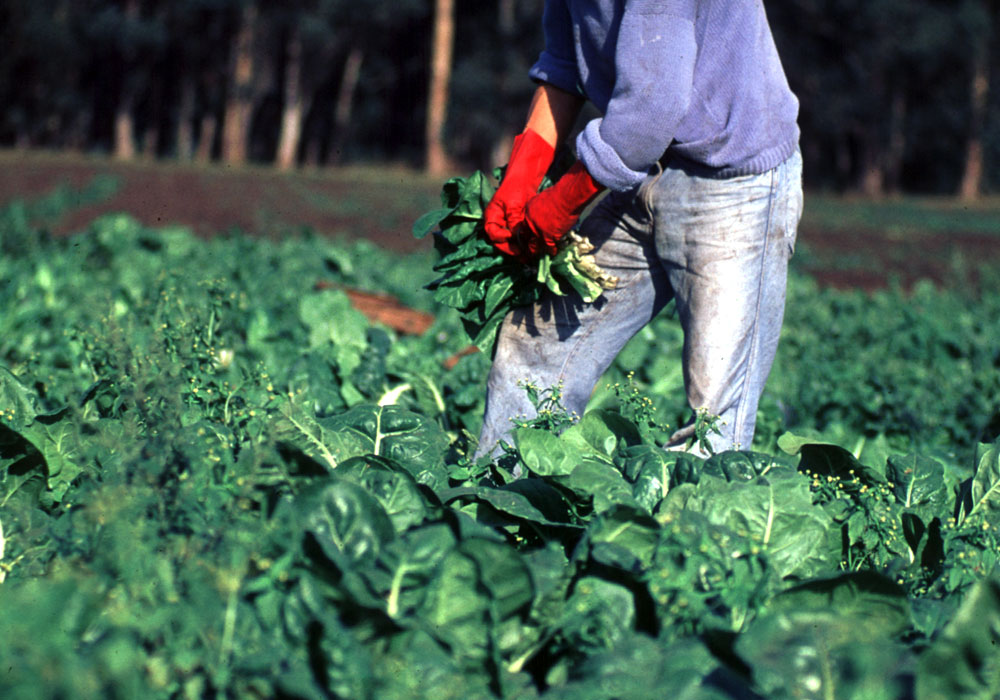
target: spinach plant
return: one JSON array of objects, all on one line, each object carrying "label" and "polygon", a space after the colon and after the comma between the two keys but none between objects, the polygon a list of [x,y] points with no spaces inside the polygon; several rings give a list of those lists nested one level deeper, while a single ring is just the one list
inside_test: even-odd
[{"label": "spinach plant", "polygon": [[593,246],[573,231],[562,240],[559,252],[553,256],[542,254],[535,266],[523,263],[498,252],[486,238],[483,229],[483,213],[495,191],[492,181],[483,173],[478,171],[467,178],[455,177],[445,183],[442,192],[442,208],[429,212],[415,222],[412,233],[420,239],[433,231],[435,248],[441,257],[433,268],[441,275],[429,285],[437,302],[458,310],[470,339],[481,349],[492,355],[499,326],[510,310],[536,301],[546,289],[562,297],[575,290],[586,303],[594,301],[607,289],[613,289],[619,280],[598,267],[592,254]]}]

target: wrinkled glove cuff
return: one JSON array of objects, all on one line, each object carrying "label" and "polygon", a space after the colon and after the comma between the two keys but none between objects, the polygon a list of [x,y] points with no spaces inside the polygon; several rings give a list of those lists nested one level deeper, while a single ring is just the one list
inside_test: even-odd
[{"label": "wrinkled glove cuff", "polygon": [[546,173],[554,160],[555,147],[548,142],[532,129],[527,129],[515,138],[506,170],[500,189],[504,189],[504,182],[515,188],[528,190],[530,196],[536,193]]},{"label": "wrinkled glove cuff", "polygon": [[557,251],[557,243],[575,224],[585,209],[605,187],[593,179],[582,163],[578,160],[559,180],[555,185],[529,200],[525,208],[525,224],[531,230],[529,250],[533,255],[543,251],[553,254]]},{"label": "wrinkled glove cuff", "polygon": [[579,159],[570,168],[559,180],[554,187],[558,191],[560,198],[564,201],[569,213],[578,217],[594,198],[606,188],[593,178]]}]

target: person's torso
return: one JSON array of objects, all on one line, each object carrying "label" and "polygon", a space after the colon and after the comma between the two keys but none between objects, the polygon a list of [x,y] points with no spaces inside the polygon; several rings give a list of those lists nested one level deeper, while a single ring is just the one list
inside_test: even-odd
[{"label": "person's torso", "polygon": [[[614,91],[617,71],[616,61],[642,61],[643,56],[619,55],[619,36],[627,4],[631,13],[638,8],[652,15],[662,13],[691,20],[697,47],[689,108],[673,134],[674,147],[681,155],[714,167],[724,166],[735,158],[733,138],[746,142],[748,132],[761,129],[760,119],[770,120],[770,130],[798,134],[796,123],[798,103],[787,82],[761,0],[566,0],[573,31],[580,84],[588,99],[604,114]],[[649,70],[670,71],[670,66],[655,65]],[[744,148],[766,148],[769,144],[753,144]],[[762,134],[749,141],[772,138]]]}]

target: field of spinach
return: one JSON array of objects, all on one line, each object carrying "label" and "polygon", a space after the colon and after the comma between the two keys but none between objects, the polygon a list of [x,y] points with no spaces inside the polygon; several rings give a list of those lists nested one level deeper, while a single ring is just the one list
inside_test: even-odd
[{"label": "field of spinach", "polygon": [[[631,342],[598,388],[586,415],[574,422],[560,410],[557,387],[525,387],[539,402],[539,418],[520,423],[507,453],[495,462],[470,460],[482,410],[487,353],[459,354],[469,343],[462,316],[422,288],[434,278],[430,256],[394,257],[366,243],[340,243],[307,234],[275,242],[231,233],[203,241],[180,228],[147,229],[125,215],[106,216],[69,239],[48,236],[44,221],[88,195],[63,191],[39,202],[10,204],[0,211],[0,689],[3,698],[513,698],[646,700],[650,698],[992,698],[1000,695],[1000,441],[1000,349],[1000,297],[918,287],[866,295],[825,290],[793,274],[782,347],[764,398],[753,451],[718,454],[706,460],[657,448],[667,426],[684,418],[677,322],[666,312]],[[438,318],[421,336],[401,336],[354,311],[340,285],[388,293]]]}]

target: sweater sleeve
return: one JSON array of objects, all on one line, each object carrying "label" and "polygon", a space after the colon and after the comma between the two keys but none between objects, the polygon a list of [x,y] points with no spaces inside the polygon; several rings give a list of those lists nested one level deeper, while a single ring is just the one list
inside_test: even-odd
[{"label": "sweater sleeve", "polygon": [[615,84],[604,115],[588,123],[577,139],[577,155],[595,179],[613,190],[624,191],[639,185],[667,149],[691,102],[697,47],[695,36],[693,0],[670,0],[663,2],[648,0],[627,0],[615,48]]},{"label": "sweater sleeve", "polygon": [[529,71],[529,76],[537,82],[545,82],[572,94],[584,96],[580,83],[576,58],[572,24],[566,0],[546,0],[543,15],[543,28],[545,47],[539,58]]}]

